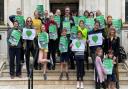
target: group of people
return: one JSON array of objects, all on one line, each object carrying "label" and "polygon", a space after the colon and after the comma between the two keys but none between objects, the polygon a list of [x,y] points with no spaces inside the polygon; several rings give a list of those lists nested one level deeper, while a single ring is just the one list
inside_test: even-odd
[{"label": "group of people", "polygon": [[[116,70],[118,59],[120,43],[120,39],[116,34],[116,30],[113,26],[112,21],[112,16],[107,16],[106,20],[104,18],[105,23],[105,27],[101,29],[101,22],[96,19],[95,18],[94,26],[92,29],[88,29],[85,24],[85,21],[82,19],[79,20],[77,25],[76,25],[73,17],[78,15],[75,13],[71,14],[70,7],[66,6],[68,7],[65,7],[65,13],[62,17],[61,12],[58,8],[55,14],[54,15],[51,11],[49,14],[47,10],[44,11],[44,15],[42,18],[39,13],[37,9],[34,13],[34,18],[28,17],[25,21],[24,19],[20,8],[17,9],[17,15],[13,15],[9,17],[10,21],[14,24],[12,28],[8,30],[8,34],[7,38],[9,58],[10,74],[10,76],[13,80],[15,76],[22,78],[22,68],[21,63],[25,61],[26,63],[27,74],[29,78],[30,72],[30,57],[32,56],[34,60],[34,68],[37,69],[41,66],[43,65],[43,74],[44,80],[47,80],[47,69],[51,70],[51,69],[55,70],[56,68],[56,54],[60,55],[60,69],[61,67],[59,79],[62,80],[65,72],[67,80],[70,78],[68,73],[68,69],[75,69],[75,65],[76,63],[77,85],[77,89],[83,89],[84,87],[83,80],[84,82],[83,78],[85,74],[85,67],[84,61],[88,62],[87,63],[87,69],[89,69],[89,64],[88,59],[89,55],[92,59],[93,64],[92,65],[95,70],[95,72],[96,89],[100,89],[100,88],[102,84],[105,89],[105,75],[107,75],[107,81],[109,81],[107,85],[108,89],[115,89],[115,83],[117,79]],[[112,72],[111,74],[107,74],[103,65],[103,62],[105,58],[111,59],[112,61],[113,67]],[[83,15],[85,18],[94,18],[102,15],[100,11],[98,10],[95,15],[93,12],[89,12],[86,10]],[[32,39],[24,39],[23,34],[25,29],[29,30],[30,29],[34,31],[30,32],[26,32],[29,37],[35,30],[35,37],[34,35]],[[99,36],[100,34],[100,40],[103,40],[97,45],[90,45],[91,42],[90,37],[93,36],[95,44],[97,42],[98,38],[98,34]],[[57,23],[54,19],[55,16],[60,16],[60,23]],[[74,30],[74,33],[70,33],[73,32],[70,30]],[[15,64],[16,66],[16,73],[15,70]],[[25,59],[24,57],[25,54]],[[15,62],[16,59],[16,64]]]}]

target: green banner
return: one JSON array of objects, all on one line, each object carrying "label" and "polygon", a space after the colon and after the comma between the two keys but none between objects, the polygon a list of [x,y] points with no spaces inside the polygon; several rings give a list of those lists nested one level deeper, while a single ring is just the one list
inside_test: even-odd
[{"label": "green banner", "polygon": [[78,26],[78,19],[80,19],[76,16],[73,16],[74,21],[76,26]]},{"label": "green banner", "polygon": [[103,61],[103,65],[107,74],[112,74],[113,68],[113,60],[111,59],[105,58]]},{"label": "green banner", "polygon": [[39,33],[38,36],[38,43],[40,48],[44,48],[48,49],[48,44],[49,40],[48,35],[46,32],[41,32],[43,33]]},{"label": "green banner", "polygon": [[16,16],[15,18],[18,22],[19,23],[19,27],[23,28],[25,25],[24,16]]},{"label": "green banner", "polygon": [[39,13],[42,17],[43,16],[44,10],[44,6],[42,5],[37,5],[36,9]]},{"label": "green banner", "polygon": [[67,30],[67,34],[70,34],[70,28],[71,30],[70,22],[68,21],[64,21],[63,24],[63,28],[66,28]]},{"label": "green banner", "polygon": [[120,30],[122,27],[122,20],[120,19],[114,19],[113,18],[112,23],[115,28]]},{"label": "green banner", "polygon": [[85,20],[85,24],[88,29],[91,30],[94,28],[94,24],[95,24],[94,18],[88,18]]},{"label": "green banner", "polygon": [[60,26],[60,21],[61,23],[60,18],[60,16],[54,16],[54,19],[58,26],[59,28]]},{"label": "green banner", "polygon": [[68,41],[67,37],[62,36],[60,37],[59,48],[60,52],[67,52],[68,50]]},{"label": "green banner", "polygon": [[97,20],[100,22],[100,26],[101,28],[105,28],[105,20],[103,15],[99,16],[97,16],[96,19]]},{"label": "green banner", "polygon": [[72,40],[77,38],[78,27],[76,26],[72,26],[71,30],[70,39]]},{"label": "green banner", "polygon": [[21,36],[21,32],[17,30],[13,30],[8,41],[9,41],[9,43],[13,46],[17,46],[20,40]]},{"label": "green banner", "polygon": [[50,25],[49,28],[49,35],[50,39],[52,39],[56,40],[58,37],[57,33],[57,29],[56,25]]}]

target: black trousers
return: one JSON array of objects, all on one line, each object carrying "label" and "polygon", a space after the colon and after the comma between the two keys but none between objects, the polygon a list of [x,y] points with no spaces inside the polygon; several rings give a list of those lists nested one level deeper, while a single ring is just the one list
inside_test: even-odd
[{"label": "black trousers", "polygon": [[[56,63],[56,54],[57,46],[58,44],[56,43],[58,43],[57,40],[49,40],[48,48],[49,50],[48,55],[48,59],[50,59],[50,55],[53,61],[53,67],[55,67]],[[48,62],[48,69],[50,69],[50,64]]]},{"label": "black trousers", "polygon": [[[15,75],[15,72],[17,77],[18,76],[21,75],[21,49],[20,48],[16,48],[10,47],[9,50],[9,56],[10,60],[9,61],[10,71],[10,75],[13,76]],[[15,71],[15,64],[16,66],[16,72]],[[16,60],[16,64],[15,63]]]},{"label": "black trousers", "polygon": [[30,55],[31,53],[33,57],[33,61],[35,57],[35,52],[34,48],[26,48],[25,52],[26,62],[27,73],[29,76],[30,72]]},{"label": "black trousers", "polygon": [[84,68],[84,57],[82,57],[79,55],[80,56],[75,56],[77,69],[77,81],[83,81],[84,73],[85,75]]}]

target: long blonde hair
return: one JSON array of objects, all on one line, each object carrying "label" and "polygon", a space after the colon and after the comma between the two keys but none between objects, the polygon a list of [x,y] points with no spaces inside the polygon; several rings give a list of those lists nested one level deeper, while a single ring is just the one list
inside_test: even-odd
[{"label": "long blonde hair", "polygon": [[112,37],[111,36],[111,32],[114,31],[114,38],[118,37],[116,35],[116,29],[114,27],[110,27],[108,33],[108,38]]}]

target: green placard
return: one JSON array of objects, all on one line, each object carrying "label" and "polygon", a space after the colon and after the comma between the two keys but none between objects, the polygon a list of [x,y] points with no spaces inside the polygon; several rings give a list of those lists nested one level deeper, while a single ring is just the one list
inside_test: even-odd
[{"label": "green placard", "polygon": [[82,20],[85,22],[86,18],[85,16],[84,16],[79,16],[78,21],[78,25],[81,19]]},{"label": "green placard", "polygon": [[46,32],[41,32],[43,33],[39,33],[38,36],[38,40],[39,46],[40,48],[44,48],[48,49],[48,44],[49,40],[48,35]]},{"label": "green placard", "polygon": [[101,28],[105,28],[105,20],[103,15],[99,16],[97,16],[96,19],[97,20],[100,22],[100,26]]},{"label": "green placard", "polygon": [[114,19],[113,18],[112,23],[115,28],[120,30],[122,27],[122,23],[121,19]]},{"label": "green placard", "polygon": [[49,28],[49,35],[50,39],[52,39],[56,40],[58,37],[57,33],[57,29],[56,25],[50,25]]},{"label": "green placard", "polygon": [[36,10],[41,14],[39,15],[43,16],[44,10],[44,6],[42,5],[37,5]]},{"label": "green placard", "polygon": [[112,74],[113,68],[113,60],[111,59],[105,58],[103,61],[103,65],[107,74]]},{"label": "green placard", "polygon": [[19,23],[19,27],[23,28],[25,25],[24,16],[16,16],[15,18],[18,22]]},{"label": "green placard", "polygon": [[71,30],[70,39],[72,40],[77,38],[78,27],[76,26],[72,26]]},{"label": "green placard", "polygon": [[60,27],[60,16],[54,16],[54,18],[55,22],[59,25],[57,26]]},{"label": "green placard", "polygon": [[62,36],[60,37],[59,48],[60,52],[67,52],[68,50],[68,41],[67,37]]},{"label": "green placard", "polygon": [[8,41],[9,41],[9,43],[13,46],[17,46],[20,40],[21,36],[21,32],[18,30],[13,30]]},{"label": "green placard", "polygon": [[78,26],[78,17],[77,16],[73,16],[74,21],[76,26]]},{"label": "green placard", "polygon": [[88,18],[85,20],[85,24],[88,29],[91,30],[94,28],[94,24],[95,24],[94,18]]},{"label": "green placard", "polygon": [[68,21],[64,21],[63,24],[63,28],[66,28],[67,30],[67,34],[70,34],[70,28],[71,30],[70,22]]}]

